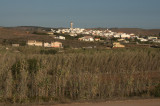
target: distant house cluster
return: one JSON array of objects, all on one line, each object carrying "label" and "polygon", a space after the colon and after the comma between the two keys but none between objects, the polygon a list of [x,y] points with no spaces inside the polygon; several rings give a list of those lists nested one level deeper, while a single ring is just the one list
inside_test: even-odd
[{"label": "distant house cluster", "polygon": [[135,36],[133,33],[129,34],[127,34],[122,32],[116,33],[118,32],[111,32],[113,31],[106,29],[108,30],[97,30],[89,29],[75,28],[71,28],[69,29],[58,29],[57,31],[52,29],[51,30],[55,33],[64,34],[65,33],[70,35],[71,36],[78,36],[80,34],[88,35],[95,36],[108,37],[123,38],[130,38]]},{"label": "distant house cluster", "polygon": [[[92,42],[97,41],[101,41],[103,40],[99,38],[105,38],[110,39],[115,38],[119,41],[117,42],[129,43],[129,40],[127,42],[126,39],[135,39],[136,39],[142,42],[146,42],[148,41],[158,43],[160,43],[160,39],[159,39],[156,37],[150,37],[146,38],[137,36],[133,33],[116,32],[114,32],[108,29],[104,30],[91,29],[77,28],[73,28],[73,24],[71,21],[70,26],[71,24],[70,28],[63,29],[59,29],[55,30],[51,29],[51,32],[53,32],[49,34],[51,34],[55,33],[62,34],[70,34],[68,35],[75,37],[73,36],[85,35],[85,36],[78,39],[80,41],[85,41],[89,42],[88,41]],[[57,36],[59,37],[53,37],[56,39],[61,39],[65,40],[65,37],[61,36]]]},{"label": "distant house cluster", "polygon": [[137,37],[139,36],[135,37],[142,42],[147,42],[148,41],[158,43],[160,43],[160,39],[157,38],[159,37],[150,36],[146,38],[142,37]]},{"label": "distant house cluster", "polygon": [[30,46],[39,46],[43,47],[41,46],[46,47],[50,47],[59,48],[63,48],[62,43],[60,42],[56,42],[58,41],[49,43],[48,42],[44,42],[33,40],[28,40],[27,45]]},{"label": "distant house cluster", "polygon": [[77,36],[79,34],[84,34],[83,31],[84,33],[85,29],[77,28],[72,28],[68,29],[58,29],[57,31],[53,30],[52,31],[56,33],[62,33],[62,34],[66,33],[70,35],[71,36]]}]

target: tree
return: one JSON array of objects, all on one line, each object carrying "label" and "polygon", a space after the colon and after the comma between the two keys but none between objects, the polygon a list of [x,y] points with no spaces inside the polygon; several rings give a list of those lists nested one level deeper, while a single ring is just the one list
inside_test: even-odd
[{"label": "tree", "polygon": [[112,41],[117,41],[118,38],[112,37],[114,38],[111,38]]}]

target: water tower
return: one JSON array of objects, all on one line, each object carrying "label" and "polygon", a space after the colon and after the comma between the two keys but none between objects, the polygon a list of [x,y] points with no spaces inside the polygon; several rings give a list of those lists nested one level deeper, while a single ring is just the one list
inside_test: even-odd
[{"label": "water tower", "polygon": [[73,29],[73,22],[70,22],[70,28]]}]

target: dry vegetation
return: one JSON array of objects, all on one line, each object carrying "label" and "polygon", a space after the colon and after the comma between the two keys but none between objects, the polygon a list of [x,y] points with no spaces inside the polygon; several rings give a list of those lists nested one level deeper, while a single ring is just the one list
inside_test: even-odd
[{"label": "dry vegetation", "polygon": [[[21,103],[25,102],[44,102],[57,101],[62,102],[78,100],[92,100],[99,99],[99,100],[117,97],[121,98],[138,96],[139,97],[147,97],[156,96],[155,93],[159,92],[158,84],[160,83],[160,49],[125,49],[103,50],[66,50],[62,53],[50,54],[51,55],[40,54],[40,50],[45,48],[32,48],[27,47],[19,48],[12,48],[6,51],[4,47],[0,47],[0,101],[3,102]],[[17,50],[21,52],[18,53],[13,53]]]}]

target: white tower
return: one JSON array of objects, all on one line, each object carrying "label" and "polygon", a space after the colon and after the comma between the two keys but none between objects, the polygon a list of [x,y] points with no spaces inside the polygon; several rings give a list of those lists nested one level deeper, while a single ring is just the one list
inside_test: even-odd
[{"label": "white tower", "polygon": [[73,29],[73,22],[70,23],[70,28]]}]

